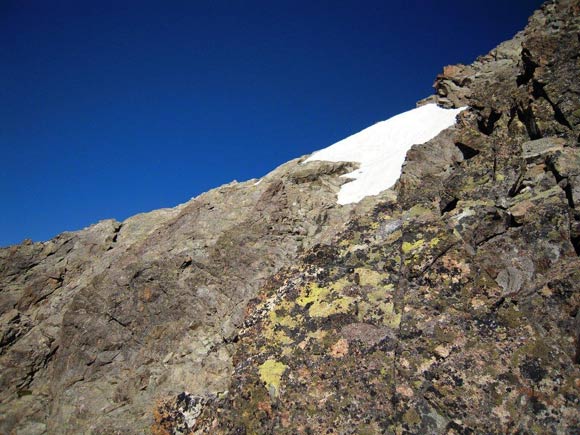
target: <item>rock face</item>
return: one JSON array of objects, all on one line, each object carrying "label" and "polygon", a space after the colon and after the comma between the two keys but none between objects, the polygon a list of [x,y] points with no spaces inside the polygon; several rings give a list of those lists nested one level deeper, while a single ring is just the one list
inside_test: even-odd
[{"label": "rock face", "polygon": [[[234,376],[227,396],[209,398],[190,426],[193,433],[357,434],[514,433],[580,433],[580,314],[579,212],[580,134],[580,26],[578,1],[549,3],[534,14],[525,30],[469,66],[447,66],[434,84],[438,94],[424,101],[451,107],[470,106],[459,115],[459,126],[408,152],[406,166],[396,187],[397,199],[379,200],[371,213],[352,220],[332,244],[316,246],[296,264],[272,277],[252,304],[234,358]],[[170,417],[179,418],[175,403],[162,407],[157,424],[171,434]]]},{"label": "rock face", "polygon": [[0,250],[0,433],[36,434],[45,433],[142,433],[150,428],[155,401],[168,394],[175,395],[184,390],[200,395],[226,389],[232,365],[230,353],[248,300],[255,296],[263,281],[282,267],[290,265],[300,253],[318,243],[328,242],[358,210],[365,211],[365,205],[346,207],[336,206],[336,193],[346,180],[338,177],[356,167],[348,163],[313,162],[304,165],[298,160],[285,164],[258,182],[234,183],[209,192],[175,208],[135,216],[122,223],[107,220],[79,232],[65,233],[46,243],[29,243]]},{"label": "rock face", "polygon": [[580,433],[580,424],[580,143],[580,2],[563,0],[548,3],[532,16],[526,29],[470,65],[447,66],[435,82],[436,95],[424,100],[448,107],[471,107],[460,113],[458,125],[410,151],[396,188],[352,206],[336,205],[336,193],[354,164],[291,161],[261,180],[223,186],[176,208],[136,216],[124,222],[105,221],[79,232],[64,234],[46,243],[29,243],[0,250],[0,432],[19,434],[169,434],[474,433]]}]

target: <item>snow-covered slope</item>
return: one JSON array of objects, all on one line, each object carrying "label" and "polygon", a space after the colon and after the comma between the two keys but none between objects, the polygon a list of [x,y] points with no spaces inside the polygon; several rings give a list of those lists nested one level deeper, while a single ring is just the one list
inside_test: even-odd
[{"label": "snow-covered slope", "polygon": [[343,176],[354,180],[343,185],[338,195],[338,204],[357,203],[366,196],[375,195],[386,189],[392,187],[399,177],[406,154],[412,145],[425,143],[436,136],[445,129],[455,124],[456,115],[466,108],[452,109],[445,109],[433,104],[428,104],[395,116],[385,121],[380,122],[328,147],[313,154],[305,162],[319,160],[336,162],[341,161],[360,162],[359,169]]}]

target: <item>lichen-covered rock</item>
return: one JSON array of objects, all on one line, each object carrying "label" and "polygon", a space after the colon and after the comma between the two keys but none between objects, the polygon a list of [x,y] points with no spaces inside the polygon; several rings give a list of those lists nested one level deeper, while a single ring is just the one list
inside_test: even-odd
[{"label": "lichen-covered rock", "polygon": [[[354,164],[318,162],[303,164],[300,159],[287,163],[257,182],[234,183],[215,189],[175,208],[138,215],[121,223],[108,220],[76,233],[65,233],[46,243],[31,243],[0,249],[0,433],[50,434],[113,433],[127,434],[149,432],[155,403],[167,403],[186,390],[191,398],[226,390],[232,365],[230,354],[247,304],[268,276],[293,262],[301,252],[319,242],[327,241],[343,227],[351,214],[364,213],[366,205],[344,207],[336,205],[336,193],[346,180],[339,176],[356,168]],[[184,418],[182,428],[192,421]]]},{"label": "lichen-covered rock", "polygon": [[[428,100],[450,107],[471,106],[459,116],[459,125],[410,151],[394,198],[380,202],[370,214],[355,219],[332,244],[315,247],[297,264],[274,277],[251,306],[234,358],[234,375],[227,397],[208,401],[192,433],[353,434],[402,433],[580,433],[580,272],[578,224],[579,121],[573,111],[580,107],[579,3],[575,1],[550,2],[533,15],[526,29],[470,66],[447,67],[436,83],[437,95]],[[260,374],[260,366],[274,361],[284,368],[277,379],[275,396]]]},{"label": "lichen-covered rock", "polygon": [[[377,209],[371,224],[355,225],[337,241],[335,250],[315,249],[302,265],[284,272],[266,289],[247,320],[234,361],[237,369],[227,397],[207,405],[193,433],[504,433],[512,431],[573,433],[578,430],[578,388],[580,369],[574,362],[576,333],[574,315],[579,303],[580,263],[566,236],[548,242],[537,237],[524,240],[525,225],[512,230],[506,220],[503,232],[473,246],[463,239],[455,223],[464,210],[454,210],[449,217],[423,207],[401,212],[392,202]],[[277,380],[276,395],[269,394],[270,387],[259,374],[263,364],[273,361],[284,368]],[[547,231],[563,227],[556,214],[547,216],[539,209],[536,226]],[[388,234],[381,230],[386,226],[394,229]],[[542,250],[544,243],[550,243],[550,250]]]},{"label": "lichen-covered rock", "polygon": [[31,243],[0,250],[0,433],[177,434],[363,434],[580,433],[580,116],[580,3],[576,0],[548,2],[531,17],[527,28],[470,65],[447,66],[435,82],[436,94],[426,100],[448,107],[470,106],[458,116],[458,124],[410,151],[395,189],[348,206],[337,206],[335,196],[354,164],[292,161],[260,180],[223,186],[178,207],[136,216],[122,223],[107,220],[77,233],[66,233],[46,243]]}]

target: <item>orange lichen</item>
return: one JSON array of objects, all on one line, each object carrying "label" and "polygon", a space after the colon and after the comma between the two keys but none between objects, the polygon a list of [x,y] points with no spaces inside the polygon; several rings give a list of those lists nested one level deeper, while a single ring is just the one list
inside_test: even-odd
[{"label": "orange lichen", "polygon": [[335,358],[340,358],[348,354],[349,348],[348,341],[345,339],[340,339],[331,347],[330,354],[331,356]]}]

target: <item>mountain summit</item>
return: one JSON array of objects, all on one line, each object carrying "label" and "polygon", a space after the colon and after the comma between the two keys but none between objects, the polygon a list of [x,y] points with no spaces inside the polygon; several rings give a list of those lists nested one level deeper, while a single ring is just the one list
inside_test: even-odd
[{"label": "mountain summit", "polygon": [[109,219],[78,232],[64,233],[46,243],[29,243],[0,249],[0,432],[8,434],[363,434],[580,433],[580,211],[580,25],[578,0],[546,2],[519,34],[469,65],[447,66],[435,81],[436,94],[418,103],[418,108],[384,121],[313,155],[290,161],[259,180],[224,185],[177,207],[134,216],[121,223]]}]

